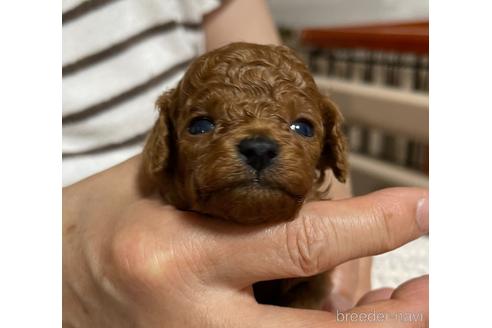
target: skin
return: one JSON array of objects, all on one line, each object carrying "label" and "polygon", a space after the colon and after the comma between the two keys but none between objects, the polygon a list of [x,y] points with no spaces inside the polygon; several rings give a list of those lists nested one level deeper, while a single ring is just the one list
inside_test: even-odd
[{"label": "skin", "polygon": [[205,33],[207,51],[215,49],[230,43],[239,41],[263,44],[272,44],[281,45],[280,39],[269,11],[265,0],[226,0],[223,5],[213,12],[205,16],[203,25]]},{"label": "skin", "polygon": [[[187,212],[183,212],[163,203],[158,196],[143,196],[138,186],[138,177],[141,158],[137,156],[117,166],[64,189],[63,194],[63,321],[65,327],[321,327],[341,326],[334,313],[260,305],[256,303],[250,287],[255,281],[301,276],[310,276],[330,269],[346,261],[390,251],[426,233],[428,229],[428,195],[424,189],[400,188],[385,190],[361,197],[335,201],[320,201],[307,204],[294,221],[248,227]],[[427,327],[428,317],[428,278],[422,277],[406,283],[392,291],[374,291],[366,295],[350,312],[361,313],[382,312],[386,313],[409,312],[423,315],[423,321],[406,323],[390,319],[370,325],[374,327]],[[360,326],[359,322],[343,322],[347,327]]]},{"label": "skin", "polygon": [[[140,158],[136,157],[120,165],[63,189],[63,327],[125,327],[129,326],[204,327],[253,327],[264,326],[321,327],[340,326],[333,314],[257,305],[251,295],[252,279],[269,279],[285,277],[286,273],[304,275],[327,270],[342,262],[334,271],[334,292],[327,304],[327,308],[349,309],[370,289],[370,255],[391,250],[425,232],[427,227],[426,214],[418,229],[415,220],[415,208],[417,200],[427,196],[424,190],[400,189],[335,203],[316,203],[303,210],[300,217],[287,225],[261,227],[247,233],[230,223],[215,221],[163,205],[159,197],[145,197],[140,194],[137,181]],[[224,6],[204,18],[207,51],[234,41],[281,44],[264,0],[226,0]],[[415,311],[424,313],[424,322],[407,324],[406,328],[426,326],[428,315],[428,282],[425,276],[393,290],[373,291],[366,295],[352,311],[362,312],[374,308],[384,311]],[[313,211],[326,213],[324,236],[338,236],[335,243],[331,238],[323,238],[318,247],[334,251],[320,253],[317,259],[303,256],[304,262],[293,262],[290,254],[296,254],[296,248],[285,244],[286,236],[302,236],[305,219]],[[334,183],[331,198],[340,199],[350,197],[349,185]],[[349,237],[342,217],[359,223],[351,226]],[[372,327],[397,327],[402,324],[386,321]],[[265,319],[258,323],[258,315]],[[264,256],[257,256],[268,249]]]},{"label": "skin", "polygon": [[[224,5],[204,18],[204,27],[207,52],[232,42],[240,41],[264,44],[281,44],[281,42],[265,0],[236,0],[234,1],[225,1]],[[370,290],[371,282],[370,274],[372,258],[363,258],[351,261],[337,267],[332,274],[333,291],[326,307],[330,309],[337,308],[342,310],[347,309],[354,305],[363,294]],[[332,191],[329,195],[331,199],[343,199],[351,196],[350,183],[342,184],[333,178]],[[254,24],[251,23],[251,17],[254,17]]]}]

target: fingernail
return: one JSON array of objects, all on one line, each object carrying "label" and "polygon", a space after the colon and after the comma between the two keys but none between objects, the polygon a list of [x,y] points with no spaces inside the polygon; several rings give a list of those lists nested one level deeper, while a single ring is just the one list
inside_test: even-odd
[{"label": "fingernail", "polygon": [[417,212],[416,214],[417,218],[417,223],[420,229],[424,234],[428,234],[429,230],[429,217],[428,202],[428,198],[423,198],[418,201],[417,206]]}]

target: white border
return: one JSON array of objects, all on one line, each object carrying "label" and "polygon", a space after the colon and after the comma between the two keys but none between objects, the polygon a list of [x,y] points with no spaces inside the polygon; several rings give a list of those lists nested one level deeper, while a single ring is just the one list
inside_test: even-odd
[{"label": "white border", "polygon": [[1,153],[0,186],[1,190],[0,213],[0,327],[61,327],[61,123],[61,4],[39,1],[8,1],[0,3],[0,38],[2,45],[0,60],[0,147]]},{"label": "white border", "polygon": [[492,44],[491,40],[492,28],[491,3],[486,1],[435,1],[430,6],[430,137],[430,204],[431,234],[430,243],[431,327],[483,327],[491,325],[490,306],[492,271],[491,267],[492,217],[492,160],[491,156],[492,124]]},{"label": "white border", "polygon": [[[451,2],[434,0],[431,4],[430,110],[431,172],[431,258],[431,327],[480,327],[490,324],[491,268],[490,254],[492,235],[492,168],[491,150],[492,132],[491,120],[492,104],[492,54],[491,41],[492,21],[490,4],[484,1]],[[2,153],[0,176],[1,186],[0,225],[0,257],[2,265],[0,272],[0,327],[61,327],[61,127],[61,9],[44,2],[34,1],[28,3],[9,1],[1,4],[0,11],[2,54],[0,62],[1,103],[0,112],[0,149]]]}]

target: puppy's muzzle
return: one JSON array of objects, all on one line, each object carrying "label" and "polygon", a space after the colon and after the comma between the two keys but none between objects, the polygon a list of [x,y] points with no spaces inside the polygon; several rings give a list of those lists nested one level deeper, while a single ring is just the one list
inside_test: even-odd
[{"label": "puppy's muzzle", "polygon": [[242,140],[237,146],[239,152],[242,160],[249,166],[258,172],[266,168],[272,164],[274,159],[278,156],[279,151],[279,147],[277,143],[273,140],[269,138],[265,137],[255,137],[251,138],[247,138]]}]

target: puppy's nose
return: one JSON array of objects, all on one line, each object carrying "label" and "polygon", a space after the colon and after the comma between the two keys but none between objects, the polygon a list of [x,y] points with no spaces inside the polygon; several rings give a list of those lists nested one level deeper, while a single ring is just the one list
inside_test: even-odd
[{"label": "puppy's nose", "polygon": [[238,148],[239,152],[243,155],[243,159],[246,163],[257,171],[260,171],[270,165],[275,157],[278,155],[278,144],[274,141],[268,138],[264,137],[257,137],[251,138],[244,139],[238,144]]}]

